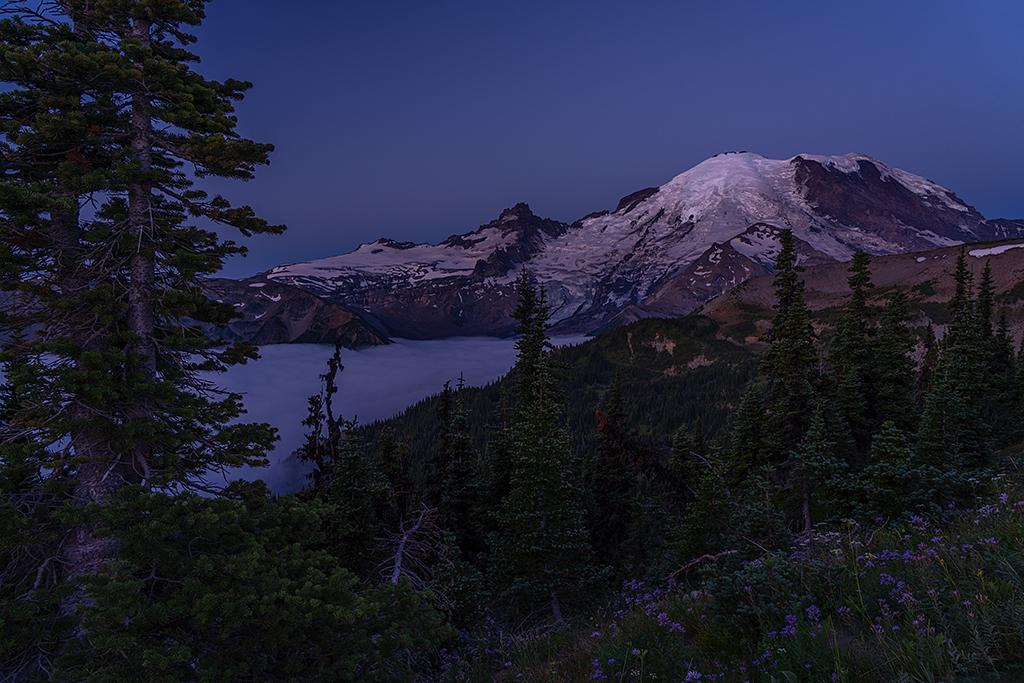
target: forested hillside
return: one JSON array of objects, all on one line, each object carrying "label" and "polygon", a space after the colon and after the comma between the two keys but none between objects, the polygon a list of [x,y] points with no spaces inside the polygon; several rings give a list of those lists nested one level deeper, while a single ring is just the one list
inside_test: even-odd
[{"label": "forested hillside", "polygon": [[[622,405],[640,446],[652,452],[666,448],[673,433],[681,426],[699,422],[710,432],[718,431],[734,408],[756,365],[755,353],[720,338],[718,323],[700,315],[670,319],[648,319],[605,334],[576,346],[558,347],[551,351],[553,370],[565,395],[575,397],[566,403],[566,420],[577,454],[589,452],[597,439],[601,401],[614,381],[618,380],[624,395],[630,398]],[[421,461],[437,448],[441,432],[437,416],[449,394],[442,392],[413,406],[391,420],[367,426],[371,440],[387,429],[408,450],[412,461]],[[470,439],[476,448],[484,448],[488,435],[502,421],[502,406],[513,388],[510,376],[484,388],[467,387],[460,392],[468,418]]]},{"label": "forested hillside", "polygon": [[[566,395],[583,399],[566,403],[567,419],[580,454],[594,445],[600,399],[618,375],[628,399],[625,408],[630,424],[645,448],[666,451],[675,430],[696,420],[709,435],[717,432],[735,408],[761,354],[767,349],[775,306],[774,275],[749,280],[688,316],[677,318],[646,318],[626,327],[612,329],[586,343],[552,351]],[[880,307],[896,292],[905,297],[907,325],[915,340],[911,356],[921,364],[950,323],[951,311],[948,302],[956,292],[956,269],[962,247],[949,247],[916,254],[889,255],[870,259],[867,266],[874,286],[866,293],[869,306]],[[1014,241],[968,247],[964,264],[974,280],[982,280],[999,318],[1005,318],[1006,333],[1012,345],[1024,336],[1024,250]],[[799,269],[814,334],[826,348],[835,334],[851,291],[846,272],[849,264],[825,263]],[[415,461],[435,447],[438,432],[435,418],[441,399],[440,393],[385,423],[407,445]],[[480,448],[510,379],[485,388],[467,388],[464,392],[473,442]],[[371,436],[384,425],[370,425]],[[919,398],[924,385],[914,388]]]}]

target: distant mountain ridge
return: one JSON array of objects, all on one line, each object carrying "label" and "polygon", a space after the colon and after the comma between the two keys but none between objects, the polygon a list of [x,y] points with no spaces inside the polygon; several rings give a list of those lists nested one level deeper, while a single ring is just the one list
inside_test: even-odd
[{"label": "distant mountain ridge", "polygon": [[347,347],[357,347],[389,343],[387,337],[346,307],[324,300],[300,288],[281,283],[258,279],[234,280],[217,278],[206,282],[208,296],[220,302],[233,305],[239,318],[222,327],[207,326],[206,331],[210,336],[228,341],[246,341],[257,345],[287,343],[339,343]]},{"label": "distant mountain ridge", "polygon": [[863,155],[827,156],[803,154],[784,160],[768,159],[746,151],[713,156],[657,188],[647,188],[622,197],[613,211],[598,211],[570,224],[536,216],[524,202],[505,210],[492,222],[434,245],[379,239],[343,255],[277,267],[250,280],[293,285],[358,313],[390,335],[414,338],[431,338],[461,335],[504,335],[513,332],[514,280],[525,267],[547,289],[555,332],[590,332],[643,318],[685,314],[743,281],[769,272],[778,250],[778,233],[791,228],[796,238],[802,264],[847,260],[859,249],[875,255],[911,252],[964,243],[1024,236],[1024,221],[986,218],[950,190],[924,178]]}]

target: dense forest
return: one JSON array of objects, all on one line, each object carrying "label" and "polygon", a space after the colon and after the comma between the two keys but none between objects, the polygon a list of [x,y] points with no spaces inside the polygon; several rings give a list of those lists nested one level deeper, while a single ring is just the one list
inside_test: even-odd
[{"label": "dense forest", "polygon": [[667,373],[609,363],[624,337],[608,335],[571,349],[551,348],[546,293],[527,271],[518,280],[516,364],[505,379],[485,389],[446,384],[438,395],[385,424],[359,426],[334,409],[344,354],[337,348],[309,405],[305,441],[296,455],[313,469],[306,490],[274,497],[261,482],[213,486],[207,473],[263,462],[277,435],[269,425],[242,423],[242,400],[202,378],[256,357],[255,348],[208,338],[202,330],[231,321],[235,310],[206,297],[203,283],[244,248],[220,235],[282,232],[244,207],[202,190],[205,178],[250,179],[273,148],[238,135],[235,107],[251,84],[201,77],[189,47],[205,14],[202,0],[68,0],[57,3],[7,2],[0,24],[0,146],[0,320],[6,376],[0,399],[0,678],[11,681],[249,681],[498,680],[949,681],[1013,675],[1024,667],[1024,496],[1017,464],[1024,437],[1024,361],[1000,312],[988,267],[975,281],[961,252],[942,328],[918,336],[903,292],[875,296],[866,253],[849,263],[849,297],[831,326],[812,325],[792,235],[784,231],[774,274],[775,309],[758,355],[717,336],[713,323],[697,315],[667,324],[718,361]]}]

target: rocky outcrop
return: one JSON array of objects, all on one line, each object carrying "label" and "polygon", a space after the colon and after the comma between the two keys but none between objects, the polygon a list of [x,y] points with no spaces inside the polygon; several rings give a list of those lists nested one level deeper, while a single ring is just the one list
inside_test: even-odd
[{"label": "rocky outcrop", "polygon": [[208,281],[207,290],[210,298],[233,305],[240,317],[225,327],[210,327],[206,330],[211,336],[232,341],[247,341],[258,345],[286,343],[340,343],[347,347],[357,347],[387,343],[387,338],[356,314],[341,306],[324,300],[300,288],[256,278],[244,280],[215,279]]}]

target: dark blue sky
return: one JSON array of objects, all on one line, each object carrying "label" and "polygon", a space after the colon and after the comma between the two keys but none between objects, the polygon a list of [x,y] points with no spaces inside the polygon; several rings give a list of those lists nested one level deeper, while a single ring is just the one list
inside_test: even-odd
[{"label": "dark blue sky", "polygon": [[1017,0],[891,2],[738,2],[554,2],[443,2],[214,0],[197,47],[206,75],[250,79],[256,86],[240,110],[242,133],[277,145],[272,164],[253,183],[216,188],[290,227],[287,236],[253,240],[249,259],[228,265],[228,275],[249,274],[277,263],[340,253],[381,235],[424,242],[474,228],[517,201],[527,201],[538,214],[568,220],[613,205],[625,193],[662,182],[714,153],[745,148],[770,157],[860,151],[941,182],[989,216],[1024,217],[1024,2]]}]

